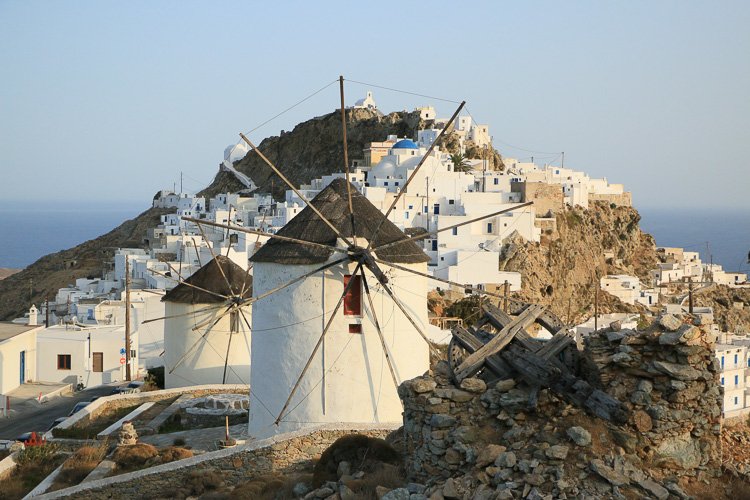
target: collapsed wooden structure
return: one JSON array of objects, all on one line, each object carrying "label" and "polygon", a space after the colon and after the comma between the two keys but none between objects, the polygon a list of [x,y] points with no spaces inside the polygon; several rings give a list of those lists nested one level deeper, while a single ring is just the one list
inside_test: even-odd
[{"label": "collapsed wooden structure", "polygon": [[[580,367],[579,350],[574,334],[552,313],[542,306],[510,299],[507,303],[507,312],[491,304],[483,305],[481,318],[469,328],[457,324],[452,330],[453,337],[449,347],[449,362],[453,370],[454,381],[458,384],[466,378],[478,376],[491,384],[500,380],[512,378],[519,383],[523,382],[531,387],[529,408],[534,410],[539,389],[548,388],[572,404],[583,409],[600,418],[620,424],[628,421],[629,411],[625,405],[578,376]],[[525,329],[535,322],[553,334],[551,340],[544,342],[532,337]]]}]

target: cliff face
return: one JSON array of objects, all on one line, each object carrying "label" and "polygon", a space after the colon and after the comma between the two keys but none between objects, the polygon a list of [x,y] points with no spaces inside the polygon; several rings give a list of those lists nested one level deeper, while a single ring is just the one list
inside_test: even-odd
[{"label": "cliff face", "polygon": [[[656,267],[657,259],[653,237],[641,231],[638,224],[640,217],[637,211],[630,207],[614,207],[602,202],[591,203],[589,209],[573,208],[557,215],[557,229],[543,232],[541,243],[530,243],[519,237],[512,237],[502,250],[499,263],[501,270],[516,271],[523,275],[522,288],[517,297],[523,300],[542,304],[549,307],[561,318],[567,321],[568,304],[570,299],[571,318],[579,319],[593,315],[594,294],[599,277],[609,274],[625,274],[637,276],[645,283],[649,283],[649,271]],[[640,306],[631,306],[624,304],[609,294],[601,292],[599,299],[601,313],[643,310]]]},{"label": "cliff face", "polygon": [[[336,172],[341,172],[345,170],[341,115],[339,110],[329,114],[300,123],[291,131],[264,139],[257,147],[294,185],[309,184],[312,179]],[[418,112],[396,112],[383,116],[371,109],[347,109],[346,113],[347,133],[347,150],[349,160],[362,158],[362,150],[368,142],[383,141],[391,134],[401,137],[413,137],[417,130],[427,127]],[[274,196],[282,198],[287,187],[255,152],[252,151],[241,160],[235,163],[235,168],[249,177],[257,184],[261,191],[269,192],[273,181]],[[213,196],[222,190],[214,183],[203,192],[206,196]]]},{"label": "cliff face", "polygon": [[[7,321],[23,316],[33,302],[38,307],[44,302],[46,297],[53,301],[59,289],[75,283],[76,278],[101,277],[104,263],[112,258],[113,250],[120,247],[140,248],[147,229],[158,225],[160,216],[175,211],[171,209],[157,209],[151,208],[133,219],[125,222],[108,233],[70,249],[47,255],[43,257],[23,270],[0,281],[0,320]],[[31,281],[33,279],[33,290],[30,289]]]},{"label": "cliff face", "polygon": [[696,306],[709,306],[713,308],[715,323],[719,324],[720,330],[743,334],[750,334],[750,289],[739,289],[731,288],[725,285],[716,285],[694,294],[694,302]]}]

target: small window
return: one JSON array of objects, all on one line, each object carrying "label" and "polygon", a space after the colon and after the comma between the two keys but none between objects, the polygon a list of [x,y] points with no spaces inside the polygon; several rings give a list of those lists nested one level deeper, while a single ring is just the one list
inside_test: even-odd
[{"label": "small window", "polygon": [[734,356],[734,360],[735,366],[738,362],[738,356],[736,353]]},{"label": "small window", "polygon": [[131,349],[131,356],[130,354],[131,359],[136,358],[136,350]]},{"label": "small window", "polygon": [[352,334],[361,334],[362,332],[362,325],[360,324],[349,324],[349,333]]},{"label": "small window", "polygon": [[453,228],[452,230],[452,234],[455,235],[457,235],[457,232],[458,228]]},{"label": "small window", "polygon": [[738,385],[739,383],[738,379],[738,375],[735,375],[735,385]]},{"label": "small window", "polygon": [[453,205],[455,202],[456,201],[451,199],[448,203],[450,204],[448,205]]},{"label": "small window", "polygon": [[721,366],[723,369],[724,365],[724,358],[722,355],[721,360]]},{"label": "small window", "polygon": [[494,184],[497,185],[499,184],[499,180],[498,178],[494,178]]},{"label": "small window", "polygon": [[724,377],[722,377],[721,380],[721,385],[724,386]]},{"label": "small window", "polygon": [[385,181],[384,184],[386,186],[388,186],[388,181]]},{"label": "small window", "polygon": [[405,219],[409,219],[409,212],[407,212],[409,211],[405,212],[404,217]]},{"label": "small window", "polygon": [[69,354],[59,354],[57,358],[58,358],[58,370],[70,370],[71,368],[71,355]]},{"label": "small window", "polygon": [[233,244],[237,244],[238,242],[238,234],[234,233],[235,234],[230,234],[230,239],[229,241],[230,245]]},{"label": "small window", "polygon": [[734,400],[734,404],[737,405],[738,403],[738,397],[735,397]]},{"label": "small window", "polygon": [[359,275],[354,276],[346,275],[344,281],[345,288],[353,278],[353,282],[346,294],[344,301],[344,315],[349,315],[356,316],[361,315],[361,276]]},{"label": "small window", "polygon": [[492,223],[488,223],[487,226],[487,231],[488,233],[492,233],[493,227]]}]

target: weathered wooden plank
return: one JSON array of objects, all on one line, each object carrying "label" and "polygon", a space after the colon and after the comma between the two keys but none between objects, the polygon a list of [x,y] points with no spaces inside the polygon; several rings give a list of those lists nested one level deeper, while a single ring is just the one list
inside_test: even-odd
[{"label": "weathered wooden plank", "polygon": [[512,340],[516,333],[530,324],[543,312],[544,307],[533,305],[503,328],[486,344],[467,357],[455,371],[455,377],[459,382],[464,379],[471,376],[480,370],[484,364],[485,358],[500,351],[504,347]]},{"label": "weathered wooden plank", "polygon": [[596,416],[606,420],[621,423],[627,421],[629,412],[627,408],[618,400],[592,387],[584,381],[575,377],[565,369],[561,370],[553,364],[551,360],[545,360],[523,348],[517,345],[511,344],[501,352],[501,356],[517,370],[530,383],[551,389],[574,405],[585,409]]},{"label": "weathered wooden plank", "polygon": [[567,346],[574,341],[573,334],[569,330],[565,329],[555,334],[536,354],[544,359],[548,359],[559,354]]},{"label": "weathered wooden plank", "polygon": [[[457,325],[452,330],[453,338],[470,354],[475,352],[483,347],[484,343],[461,326]],[[513,372],[512,367],[503,360],[497,356],[491,356],[486,359],[486,366],[500,378],[506,378]]]}]

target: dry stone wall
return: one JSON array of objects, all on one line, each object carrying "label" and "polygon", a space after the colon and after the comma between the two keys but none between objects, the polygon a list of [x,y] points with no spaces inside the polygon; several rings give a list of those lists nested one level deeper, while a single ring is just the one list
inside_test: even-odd
[{"label": "dry stone wall", "polygon": [[701,316],[664,316],[646,331],[618,331],[617,324],[592,336],[585,342],[583,369],[592,383],[624,402],[632,412],[627,424],[619,426],[590,416],[549,391],[540,390],[536,407],[530,406],[532,389],[509,378],[489,388],[479,379],[466,379],[459,388],[452,384],[448,364],[440,361],[432,373],[403,383],[398,389],[404,404],[404,450],[410,479],[431,484],[442,482],[451,490],[492,492],[494,498],[526,498],[534,490],[533,498],[569,498],[583,492],[596,494],[593,498],[615,498],[629,490],[636,494],[665,499],[671,493],[679,498],[690,481],[709,480],[718,473],[721,459],[721,388],[713,352],[714,343]]},{"label": "dry stone wall", "polygon": [[721,459],[722,396],[723,390],[720,384],[720,366],[714,354],[715,339],[706,324],[711,318],[707,315],[664,315],[648,329],[640,332],[607,330],[588,337],[585,344],[590,363],[609,394],[627,403],[632,410],[630,425],[631,435],[622,439],[625,449],[639,450],[657,467],[681,470],[691,470],[700,466],[717,468]]},{"label": "dry stone wall", "polygon": [[353,433],[382,438],[394,430],[393,426],[381,428],[372,426],[343,424],[337,427],[330,426],[287,434],[264,440],[251,442],[234,448],[209,453],[140,471],[93,482],[41,496],[40,500],[62,497],[74,499],[108,499],[113,498],[125,500],[151,498],[169,498],[170,494],[186,483],[189,474],[213,472],[221,477],[225,485],[235,485],[256,476],[273,472],[291,473],[303,470],[310,460],[319,458],[321,453],[341,436]]}]

